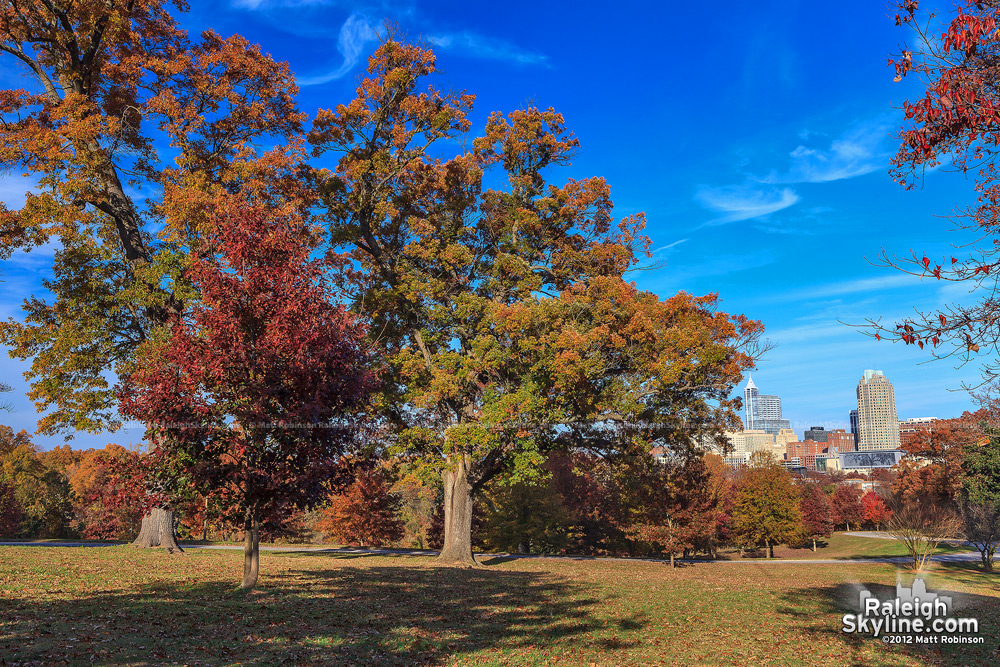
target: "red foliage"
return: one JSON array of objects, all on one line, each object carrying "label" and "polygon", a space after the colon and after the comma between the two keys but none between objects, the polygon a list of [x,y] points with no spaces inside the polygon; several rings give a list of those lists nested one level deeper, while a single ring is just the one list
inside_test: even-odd
[{"label": "red foliage", "polygon": [[863,520],[875,526],[876,530],[883,523],[891,517],[892,513],[882,498],[872,491],[868,491],[862,498],[863,516]]},{"label": "red foliage", "polygon": [[342,543],[363,546],[381,546],[399,540],[403,533],[403,525],[399,513],[401,498],[391,490],[383,468],[374,468],[360,471],[353,482],[344,492],[331,497],[329,505],[321,511],[322,518],[317,524],[317,528]]},{"label": "red foliage", "polygon": [[16,499],[13,486],[0,481],[0,537],[4,538],[17,536],[19,532],[23,514],[20,506]]},{"label": "red foliage", "polygon": [[934,422],[932,428],[913,433],[904,438],[901,445],[908,455],[899,463],[897,476],[892,485],[893,496],[907,502],[929,497],[939,504],[955,507],[962,484],[963,448],[983,438],[982,423],[990,423],[995,420],[993,403],[985,403],[983,408],[974,412],[965,412],[961,417]]},{"label": "red foliage", "polygon": [[837,486],[832,498],[832,519],[835,524],[845,524],[845,529],[849,530],[851,524],[859,526],[863,519],[863,507],[861,502],[862,492],[857,486],[849,484],[842,484]]},{"label": "red foliage", "polygon": [[335,304],[335,292],[327,277],[327,262],[310,259],[310,234],[295,216],[275,215],[260,207],[235,207],[217,212],[215,231],[207,235],[202,255],[192,258],[187,275],[202,295],[186,318],[175,320],[166,343],[149,346],[142,366],[135,368],[120,390],[123,414],[147,422],[160,470],[218,502],[224,520],[244,529],[253,523],[272,519],[277,523],[295,507],[306,507],[322,499],[329,479],[337,472],[338,461],[357,433],[349,414],[361,405],[373,383],[370,357],[362,345],[364,329],[343,307]]},{"label": "red foliage", "polygon": [[823,537],[828,537],[834,529],[831,502],[818,483],[814,482],[807,482],[801,486],[800,508],[803,524],[809,537],[814,540]]},{"label": "red foliage", "polygon": [[161,505],[165,500],[161,495],[149,493],[150,461],[148,456],[120,447],[113,449],[109,448],[96,454],[94,461],[96,472],[85,499],[82,514],[82,536],[89,539],[132,539],[135,535],[142,517],[150,508]]}]

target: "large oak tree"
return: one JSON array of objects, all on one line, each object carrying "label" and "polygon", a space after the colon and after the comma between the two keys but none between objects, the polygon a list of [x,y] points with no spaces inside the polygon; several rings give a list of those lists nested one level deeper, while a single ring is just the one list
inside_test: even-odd
[{"label": "large oak tree", "polygon": [[353,101],[318,113],[310,137],[316,156],[333,152],[334,168],[316,173],[329,217],[333,253],[341,260],[346,283],[352,284],[355,307],[369,315],[393,372],[382,402],[404,452],[423,457],[442,471],[445,507],[443,562],[472,563],[471,526],[474,498],[489,480],[501,474],[531,477],[552,447],[592,448],[610,452],[651,446],[657,439],[688,448],[697,434],[737,423],[729,389],[752,363],[752,346],[761,332],[760,323],[716,312],[716,296],[694,297],[683,293],[664,301],[623,279],[649,247],[642,214],[615,222],[608,183],[599,176],[553,184],[549,179],[554,168],[568,166],[579,144],[556,111],[531,108],[490,116],[483,133],[466,143],[472,150],[448,158],[444,151],[467,138],[472,95],[443,93],[426,80],[435,72],[435,56],[424,48],[387,39],[373,55]]}]

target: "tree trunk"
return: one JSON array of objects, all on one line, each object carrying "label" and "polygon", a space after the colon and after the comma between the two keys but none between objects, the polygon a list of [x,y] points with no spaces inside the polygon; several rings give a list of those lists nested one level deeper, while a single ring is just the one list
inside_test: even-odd
[{"label": "tree trunk", "polygon": [[174,511],[161,508],[153,508],[142,520],[140,531],[132,546],[145,548],[162,547],[166,549],[168,553],[184,553],[177,542],[174,521]]},{"label": "tree trunk", "polygon": [[256,585],[258,579],[259,569],[259,548],[260,520],[256,516],[251,519],[248,519],[246,529],[244,532],[244,574],[242,583],[240,589],[247,591],[252,590]]},{"label": "tree trunk", "polygon": [[675,568],[675,561],[674,552],[670,552],[670,564],[671,568]]},{"label": "tree trunk", "polygon": [[202,541],[207,541],[208,531],[208,519],[209,503],[209,499],[206,495],[205,500],[205,507],[203,517],[203,522]]},{"label": "tree trunk", "polygon": [[471,534],[473,503],[468,476],[468,460],[464,455],[450,456],[448,462],[454,464],[454,469],[448,469],[443,472],[444,494],[444,542],[438,559],[439,563],[469,567],[477,564],[473,556],[471,544]]},{"label": "tree trunk", "polygon": [[812,540],[812,551],[815,552],[816,552],[817,548],[816,540],[814,537]]},{"label": "tree trunk", "polygon": [[768,558],[774,558],[774,554],[773,545],[769,539],[765,541],[766,546],[768,553]]}]

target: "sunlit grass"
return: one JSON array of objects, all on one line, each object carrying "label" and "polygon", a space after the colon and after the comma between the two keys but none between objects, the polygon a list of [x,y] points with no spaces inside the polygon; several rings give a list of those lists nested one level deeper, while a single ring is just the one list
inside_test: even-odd
[{"label": "sunlit grass", "polygon": [[954,647],[885,646],[872,639],[859,640],[840,634],[840,617],[849,610],[860,586],[889,590],[897,579],[894,565],[849,563],[830,565],[701,564],[677,568],[650,562],[487,559],[481,569],[459,570],[437,567],[431,558],[262,553],[260,590],[247,595],[235,592],[242,572],[241,552],[189,550],[183,557],[122,547],[76,549],[0,547],[0,657],[9,664],[188,665],[371,664],[400,665],[770,665],[996,665],[1000,575],[987,575],[969,566],[936,566],[926,576],[929,589],[952,591],[963,615],[979,617],[986,646]]}]

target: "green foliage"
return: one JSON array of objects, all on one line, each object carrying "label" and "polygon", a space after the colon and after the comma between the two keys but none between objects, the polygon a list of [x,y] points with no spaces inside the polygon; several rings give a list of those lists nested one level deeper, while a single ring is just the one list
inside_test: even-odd
[{"label": "green foliage", "polygon": [[74,510],[74,496],[66,476],[56,470],[49,469],[41,462],[32,446],[21,444],[0,458],[0,481],[14,489],[14,496],[22,514],[18,536],[25,537],[62,538],[72,536],[71,524]]},{"label": "green foliage", "polygon": [[979,504],[987,504],[1000,505],[1000,434],[994,433],[975,444],[967,445],[964,449],[962,495],[964,500]]},{"label": "green foliage", "polygon": [[506,481],[489,485],[481,500],[481,522],[479,535],[488,549],[501,551],[523,553],[561,553],[577,541],[580,530],[572,514],[564,505],[554,487],[551,477],[539,477],[530,481]]}]

